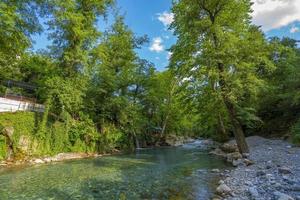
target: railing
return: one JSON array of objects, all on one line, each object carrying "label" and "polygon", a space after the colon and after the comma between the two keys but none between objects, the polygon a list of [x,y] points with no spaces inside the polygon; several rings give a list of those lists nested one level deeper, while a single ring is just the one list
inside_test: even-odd
[{"label": "railing", "polygon": [[35,103],[35,102],[24,101],[12,99],[0,97],[0,112],[10,112],[25,111],[42,112],[44,112],[45,108],[44,105]]},{"label": "railing", "polygon": [[36,103],[36,98],[25,97],[21,95],[13,94],[5,94],[4,98],[18,101],[22,101],[32,103]]}]

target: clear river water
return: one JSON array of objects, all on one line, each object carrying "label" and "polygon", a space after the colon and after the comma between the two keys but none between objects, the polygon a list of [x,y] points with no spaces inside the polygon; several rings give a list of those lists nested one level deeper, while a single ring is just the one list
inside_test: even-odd
[{"label": "clear river water", "polygon": [[221,169],[227,167],[225,162],[216,157],[210,155],[206,152],[199,149],[199,141],[195,143],[177,147],[138,150],[136,153],[70,161],[37,166],[0,169],[0,200],[89,200],[98,199],[111,200],[118,199],[122,200],[149,199],[177,199],[192,200],[196,199],[203,200],[209,199],[212,194],[218,177],[210,171],[215,168]]}]

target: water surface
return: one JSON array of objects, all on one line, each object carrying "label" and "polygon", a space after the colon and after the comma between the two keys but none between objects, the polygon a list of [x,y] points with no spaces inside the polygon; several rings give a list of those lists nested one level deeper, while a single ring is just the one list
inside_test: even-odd
[{"label": "water surface", "polygon": [[102,157],[102,158],[79,160],[39,166],[28,167],[19,169],[17,168],[7,169],[0,171],[0,200],[13,200],[17,199],[24,200],[72,200],[107,199],[111,200],[116,199],[127,200],[144,199],[183,199],[187,200],[202,199],[209,199],[212,193],[213,188],[217,179],[216,175],[209,173],[212,168],[222,168],[226,167],[225,163],[219,159],[208,154],[191,145],[184,145],[186,146],[175,148],[165,148],[140,150],[134,154]]}]

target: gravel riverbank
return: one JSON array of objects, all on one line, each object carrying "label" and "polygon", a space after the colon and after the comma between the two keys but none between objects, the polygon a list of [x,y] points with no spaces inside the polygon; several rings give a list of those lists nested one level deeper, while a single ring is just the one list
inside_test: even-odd
[{"label": "gravel riverbank", "polygon": [[300,148],[296,147],[285,141],[272,139],[266,139],[261,137],[254,136],[252,137],[246,138],[250,148],[250,153],[247,157],[247,160],[252,162],[247,166],[247,162],[238,162],[237,167],[232,170],[222,173],[223,178],[219,183],[217,190],[218,195],[213,198],[215,200],[223,199],[224,200],[300,200]]}]

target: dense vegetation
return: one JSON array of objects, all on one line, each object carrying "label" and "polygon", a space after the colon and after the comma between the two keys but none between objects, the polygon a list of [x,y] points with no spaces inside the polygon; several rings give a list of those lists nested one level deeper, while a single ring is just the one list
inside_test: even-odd
[{"label": "dense vegetation", "polygon": [[[178,39],[176,44],[170,49],[172,53],[169,69],[159,73],[153,64],[138,57],[136,50],[149,42],[147,36],[136,36],[124,22],[124,17],[116,14],[114,0],[48,0],[26,0],[22,1],[0,1],[0,78],[3,83],[7,80],[16,80],[36,85],[38,89],[31,91],[14,88],[9,89],[27,96],[36,96],[39,102],[47,105],[43,115],[30,113],[0,114],[0,126],[13,126],[17,132],[14,137],[16,143],[29,141],[32,154],[42,155],[63,152],[107,152],[117,149],[132,149],[139,145],[144,146],[164,143],[167,137],[171,135],[211,137],[223,142],[234,134],[241,152],[247,152],[248,148],[243,136],[254,134],[283,136],[291,133],[295,142],[300,142],[300,51],[295,40],[287,38],[266,38],[260,28],[251,24],[251,3],[247,0],[240,1],[230,0],[186,0],[174,1],[172,11],[175,17],[171,27]],[[42,21],[47,24],[49,40],[53,43],[45,50],[37,52],[32,51],[32,36],[43,32]],[[114,12],[115,20],[110,29],[104,30],[98,29],[97,22],[105,18],[110,12]],[[0,134],[0,159],[5,156],[5,139]],[[8,88],[3,84],[0,88],[2,95]],[[23,151],[16,148],[17,153]]]}]

